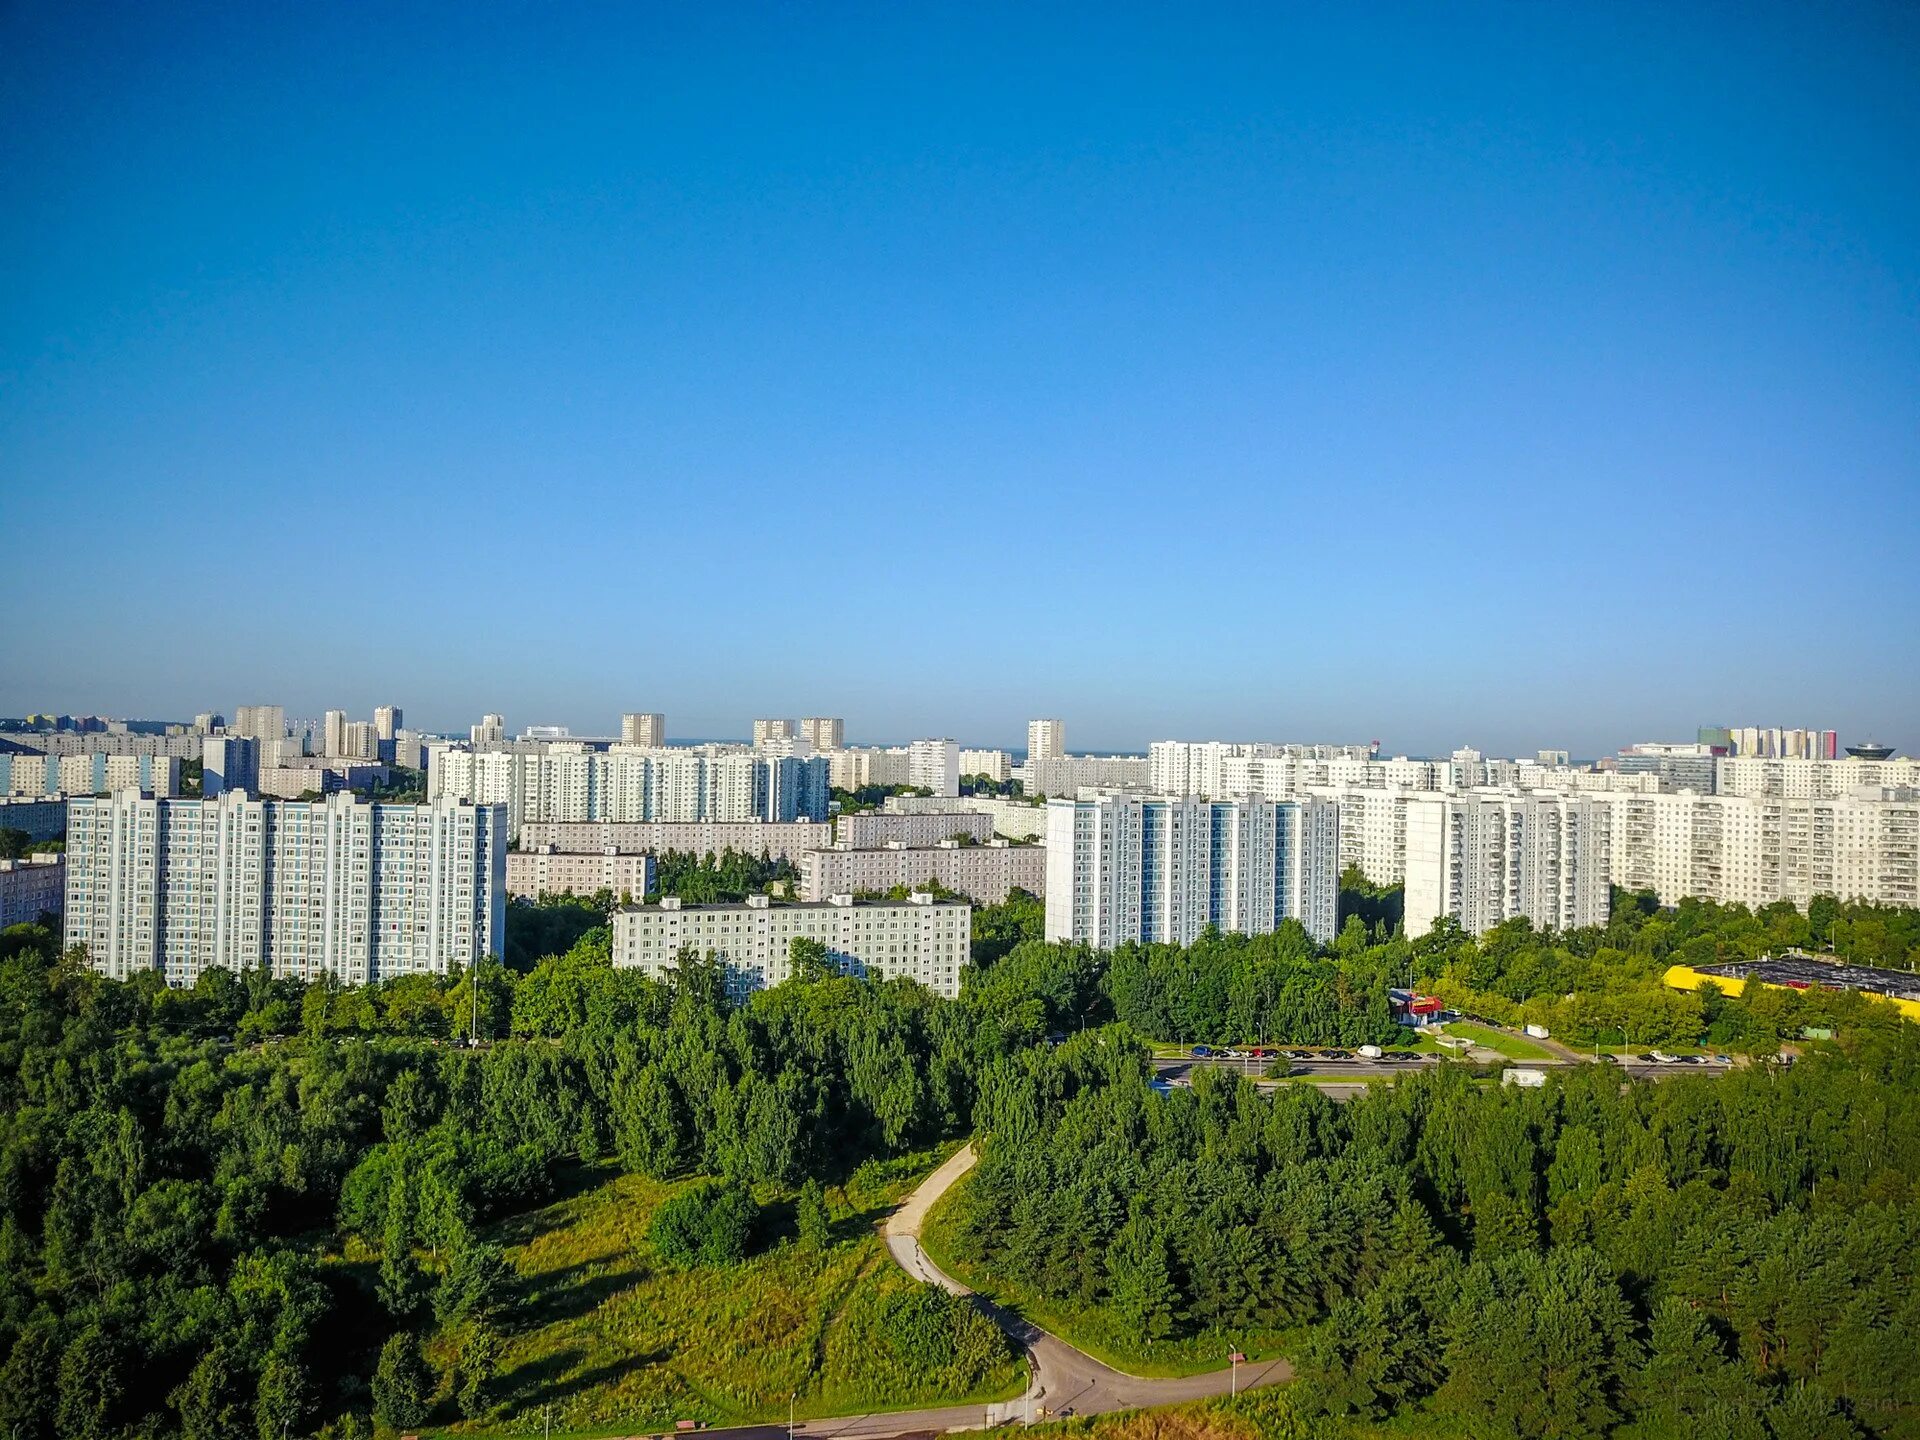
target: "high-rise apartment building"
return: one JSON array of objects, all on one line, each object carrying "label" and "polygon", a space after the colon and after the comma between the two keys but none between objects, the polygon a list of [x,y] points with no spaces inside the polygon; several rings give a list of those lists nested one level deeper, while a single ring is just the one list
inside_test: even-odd
[{"label": "high-rise apartment building", "polygon": [[1885,905],[1920,905],[1920,800],[1912,789],[1861,789],[1845,796],[1626,794],[1603,797],[1611,813],[1611,879],[1625,889],[1652,889],[1667,906],[1689,897],[1760,907],[1786,899],[1803,908],[1818,894]]},{"label": "high-rise apartment building", "polygon": [[264,968],[277,977],[310,981],[328,973],[354,984],[410,973],[442,973],[500,952],[504,940],[506,836],[503,809],[446,802],[382,806],[341,793],[316,802],[257,800],[233,790],[213,800],[163,800],[125,791],[68,803],[67,942],[85,944],[93,967],[114,979],[158,969],[170,985],[189,985],[214,965],[237,971]]},{"label": "high-rise apartment building", "polygon": [[1478,935],[1508,919],[1523,915],[1538,928],[1560,930],[1605,923],[1611,909],[1608,882],[1608,813],[1603,802],[1580,796],[1473,793],[1412,796],[1405,807],[1405,931],[1411,938],[1425,936],[1439,917],[1452,916],[1468,934]]},{"label": "high-rise apartment building", "polygon": [[375,707],[372,721],[377,742],[387,744],[394,742],[404,725],[403,712],[399,706],[384,705]]},{"label": "high-rise apartment building", "polygon": [[739,996],[789,978],[793,940],[811,940],[825,946],[828,961],[844,973],[914,979],[940,996],[956,997],[969,956],[971,906],[918,894],[906,902],[857,902],[845,894],[817,904],[776,903],[767,896],[750,896],[743,904],[695,906],[668,897],[655,905],[625,907],[613,912],[612,962],[660,976],[676,966],[684,951],[720,962],[730,993]]},{"label": "high-rise apartment building", "polygon": [[956,797],[959,793],[959,747],[953,739],[914,740],[909,747],[909,784],[921,788],[938,797]]},{"label": "high-rise apartment building", "polygon": [[1013,766],[1012,758],[1008,751],[997,749],[962,748],[959,752],[960,771],[963,776],[980,776],[997,783],[1003,783],[1011,778]]},{"label": "high-rise apartment building", "polygon": [[659,747],[666,745],[666,727],[664,714],[650,712],[634,712],[621,715],[621,743],[628,746]]},{"label": "high-rise apartment building", "polygon": [[800,736],[816,750],[837,750],[845,747],[845,723],[843,718],[833,717],[808,717],[800,720]]},{"label": "high-rise apartment building", "polygon": [[1045,894],[1045,851],[1041,845],[1012,845],[1001,839],[982,844],[960,844],[951,840],[934,846],[910,848],[896,844],[867,849],[841,846],[807,852],[801,859],[800,899],[820,902],[835,894],[884,893],[900,889],[940,888],[980,904],[1001,904],[1017,888],[1036,896]]},{"label": "high-rise apartment building", "polygon": [[208,736],[203,748],[202,797],[212,799],[234,789],[256,794],[259,788],[261,742],[251,737],[231,736]]},{"label": "high-rise apartment building", "polygon": [[281,740],[287,733],[284,707],[266,705],[236,707],[233,723],[228,727],[230,733],[262,740]]},{"label": "high-rise apartment building", "polygon": [[344,710],[331,709],[324,712],[322,754],[328,757],[345,756],[348,752],[345,747],[345,729],[348,717]]},{"label": "high-rise apartment building", "polygon": [[1027,730],[1027,758],[1029,762],[1038,759],[1059,758],[1067,755],[1065,722],[1061,719],[1030,719]]},{"label": "high-rise apartment building", "polygon": [[66,754],[0,754],[0,794],[23,797],[97,795],[132,786],[163,797],[179,794],[181,761],[173,756],[149,754],[120,754],[95,751]]},{"label": "high-rise apartment building", "polygon": [[726,746],[647,748],[616,746],[603,752],[580,742],[512,743],[496,747],[435,746],[429,753],[427,795],[508,806],[510,835],[517,837],[525,824],[553,822],[670,822],[826,820],[830,801],[829,766],[823,757],[782,755]]},{"label": "high-rise apartment building", "polygon": [[480,723],[470,728],[470,742],[475,745],[488,744],[498,744],[506,741],[506,729],[504,716],[490,712],[482,716]]},{"label": "high-rise apartment building", "polygon": [[798,738],[795,721],[791,719],[765,718],[753,721],[753,746],[760,747],[792,741]]},{"label": "high-rise apartment building", "polygon": [[1026,794],[1034,796],[1073,796],[1083,787],[1147,788],[1150,770],[1146,757],[1121,756],[1066,755],[1032,760],[1015,769],[1014,777],[1022,780]]},{"label": "high-rise apartment building", "polygon": [[1315,800],[1284,802],[1106,795],[1092,800],[1051,800],[1047,806],[1045,938],[1109,948],[1132,940],[1191,944],[1207,926],[1251,934],[1270,933],[1292,918],[1323,944],[1333,940],[1338,919],[1339,815],[1335,805]]}]

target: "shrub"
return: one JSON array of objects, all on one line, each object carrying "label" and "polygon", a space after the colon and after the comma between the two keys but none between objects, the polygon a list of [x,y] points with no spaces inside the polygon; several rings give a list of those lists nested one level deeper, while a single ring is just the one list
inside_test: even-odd
[{"label": "shrub", "polygon": [[691,1186],[663,1202],[656,1211],[647,1232],[650,1243],[665,1260],[682,1265],[728,1265],[743,1259],[758,1209],[745,1187],[734,1181],[708,1181]]}]

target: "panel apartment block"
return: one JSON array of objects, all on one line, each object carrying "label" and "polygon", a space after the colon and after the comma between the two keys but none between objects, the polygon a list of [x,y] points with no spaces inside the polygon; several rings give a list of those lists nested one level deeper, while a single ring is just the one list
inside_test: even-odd
[{"label": "panel apartment block", "polygon": [[801,860],[801,898],[815,903],[838,893],[885,892],[901,886],[916,888],[936,883],[979,904],[1002,904],[1015,887],[1039,897],[1045,890],[1045,849],[1036,845],[1015,846],[999,840],[963,846],[950,841],[933,847],[889,846],[865,849],[844,847],[809,852]]}]

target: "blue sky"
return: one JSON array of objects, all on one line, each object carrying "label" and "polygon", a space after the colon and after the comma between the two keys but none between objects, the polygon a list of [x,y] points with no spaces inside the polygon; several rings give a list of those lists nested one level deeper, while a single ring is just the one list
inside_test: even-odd
[{"label": "blue sky", "polygon": [[662,709],[679,735],[741,734],[752,714],[844,713],[851,737],[1019,738],[1030,713],[1067,716],[1074,746],[1138,747],[1155,736],[1382,740],[1391,751],[1604,749],[1714,723],[1818,724],[1920,746],[1920,12],[1909,6],[999,7],[87,7],[31,3],[0,14],[0,602],[0,709],[179,715],[260,699],[303,713],[395,701],[426,726],[464,726],[482,710],[604,732],[620,709]]}]

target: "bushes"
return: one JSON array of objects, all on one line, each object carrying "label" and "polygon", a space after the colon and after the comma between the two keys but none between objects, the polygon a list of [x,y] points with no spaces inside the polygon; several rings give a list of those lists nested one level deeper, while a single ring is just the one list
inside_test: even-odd
[{"label": "bushes", "polygon": [[667,1200],[656,1210],[648,1231],[649,1242],[663,1258],[678,1265],[729,1265],[744,1259],[758,1210],[748,1191],[737,1182],[709,1181],[694,1185]]},{"label": "bushes", "polygon": [[885,1289],[862,1292],[849,1307],[842,1325],[837,1327],[827,1359],[828,1384],[842,1383],[841,1370],[858,1377],[869,1389],[902,1393],[936,1391],[951,1394],[972,1393],[1007,1362],[1009,1345],[996,1325],[971,1305],[934,1285],[913,1283],[901,1277]]}]

